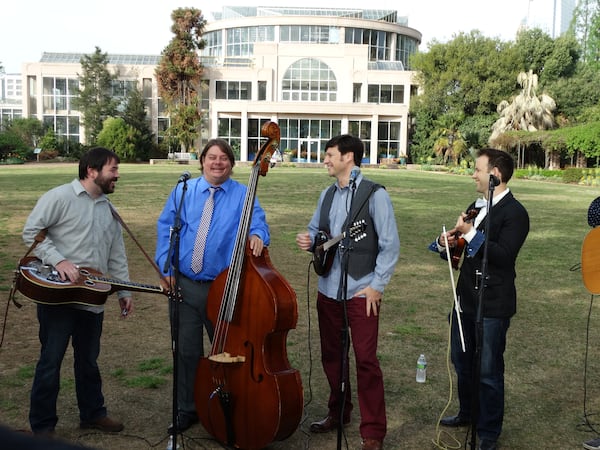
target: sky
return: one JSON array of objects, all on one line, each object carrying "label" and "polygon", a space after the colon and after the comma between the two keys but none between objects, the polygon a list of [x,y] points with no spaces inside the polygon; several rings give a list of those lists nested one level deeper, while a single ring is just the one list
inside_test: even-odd
[{"label": "sky", "polygon": [[381,9],[396,9],[400,16],[408,16],[408,26],[421,32],[423,36],[420,51],[426,51],[428,43],[434,39],[445,43],[458,33],[478,29],[484,36],[506,40],[513,40],[520,25],[529,19],[529,23],[542,22],[552,9],[553,0],[505,0],[501,2],[490,0],[414,0],[408,1],[372,0],[368,2],[355,0],[295,0],[263,0],[158,0],[154,1],[128,0],[13,0],[4,3],[0,11],[0,63],[7,73],[20,73],[22,64],[29,62],[39,62],[43,52],[70,53],[93,53],[96,47],[109,54],[146,54],[159,55],[172,38],[170,14],[173,10],[182,7],[193,7],[201,10],[205,18],[210,21],[212,11],[220,11],[223,5],[246,6],[318,6]]}]

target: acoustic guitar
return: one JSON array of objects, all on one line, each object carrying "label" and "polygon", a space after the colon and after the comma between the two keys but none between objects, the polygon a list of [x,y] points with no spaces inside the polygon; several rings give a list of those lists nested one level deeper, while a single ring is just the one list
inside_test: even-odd
[{"label": "acoustic guitar", "polygon": [[21,260],[15,274],[16,278],[16,289],[22,294],[37,303],[52,305],[71,304],[79,304],[91,306],[103,305],[106,301],[109,294],[119,290],[126,290],[166,294],[162,287],[109,278],[105,277],[102,273],[89,268],[80,268],[80,279],[76,282],[62,281],[56,269],[52,266],[43,264],[40,260],[34,257],[26,257]]},{"label": "acoustic guitar", "polygon": [[[315,241],[313,245],[313,264],[315,272],[320,276],[327,274],[332,266],[334,254],[339,242],[347,236],[345,231],[337,236],[332,238],[324,231],[320,230],[315,237]],[[366,224],[364,220],[360,220],[353,223],[348,230],[348,234],[349,238],[357,242],[366,237],[365,228],[366,230]]]},{"label": "acoustic guitar", "polygon": [[584,286],[591,294],[596,295],[600,294],[600,225],[590,230],[584,239],[582,246],[581,261],[581,267]]}]

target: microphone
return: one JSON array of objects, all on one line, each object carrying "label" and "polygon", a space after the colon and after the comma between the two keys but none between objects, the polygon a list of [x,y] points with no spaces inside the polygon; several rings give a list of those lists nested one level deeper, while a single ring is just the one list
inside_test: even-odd
[{"label": "microphone", "polygon": [[184,171],[180,176],[178,180],[178,183],[185,182],[191,178],[191,175],[189,171]]},{"label": "microphone", "polygon": [[360,173],[360,169],[358,166],[354,166],[351,171],[350,174],[349,180],[349,184],[354,184],[357,178]]},{"label": "microphone", "polygon": [[494,187],[499,185],[500,183],[500,179],[494,175],[492,174],[490,174],[490,185],[494,186]]}]

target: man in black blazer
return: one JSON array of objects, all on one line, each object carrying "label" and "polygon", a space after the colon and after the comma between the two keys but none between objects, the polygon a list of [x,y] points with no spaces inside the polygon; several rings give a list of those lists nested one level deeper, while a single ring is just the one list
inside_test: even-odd
[{"label": "man in black blazer", "polygon": [[[514,161],[508,153],[487,147],[478,152],[473,178],[476,184],[476,191],[484,196],[470,205],[467,211],[476,210],[475,214],[462,213],[453,229],[443,233],[428,247],[446,259],[446,242],[452,255],[452,249],[464,245],[464,253],[456,289],[465,348],[463,352],[457,310],[453,311],[451,321],[451,356],[457,374],[460,409],[457,415],[442,418],[441,425],[454,427],[475,424],[479,441],[479,450],[494,450],[502,428],[504,409],[504,355],[507,333],[511,318],[516,312],[515,264],[518,253],[529,233],[529,217],[525,208],[515,198],[507,185],[514,171]],[[476,332],[481,331],[481,345],[476,349]],[[477,359],[481,361],[479,375],[475,369]],[[487,212],[490,197],[492,198],[491,213]],[[478,391],[474,389],[479,376]],[[485,268],[487,276],[483,279],[482,273]],[[488,261],[484,268],[484,255]],[[474,221],[468,219],[476,214]]]}]

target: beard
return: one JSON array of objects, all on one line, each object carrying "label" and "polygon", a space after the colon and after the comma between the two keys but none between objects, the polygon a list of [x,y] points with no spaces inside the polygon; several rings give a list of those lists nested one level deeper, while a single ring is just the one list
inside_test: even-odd
[{"label": "beard", "polygon": [[96,185],[100,187],[100,188],[104,194],[109,194],[114,192],[117,179],[113,177],[107,177],[100,175],[94,180],[94,181]]}]

